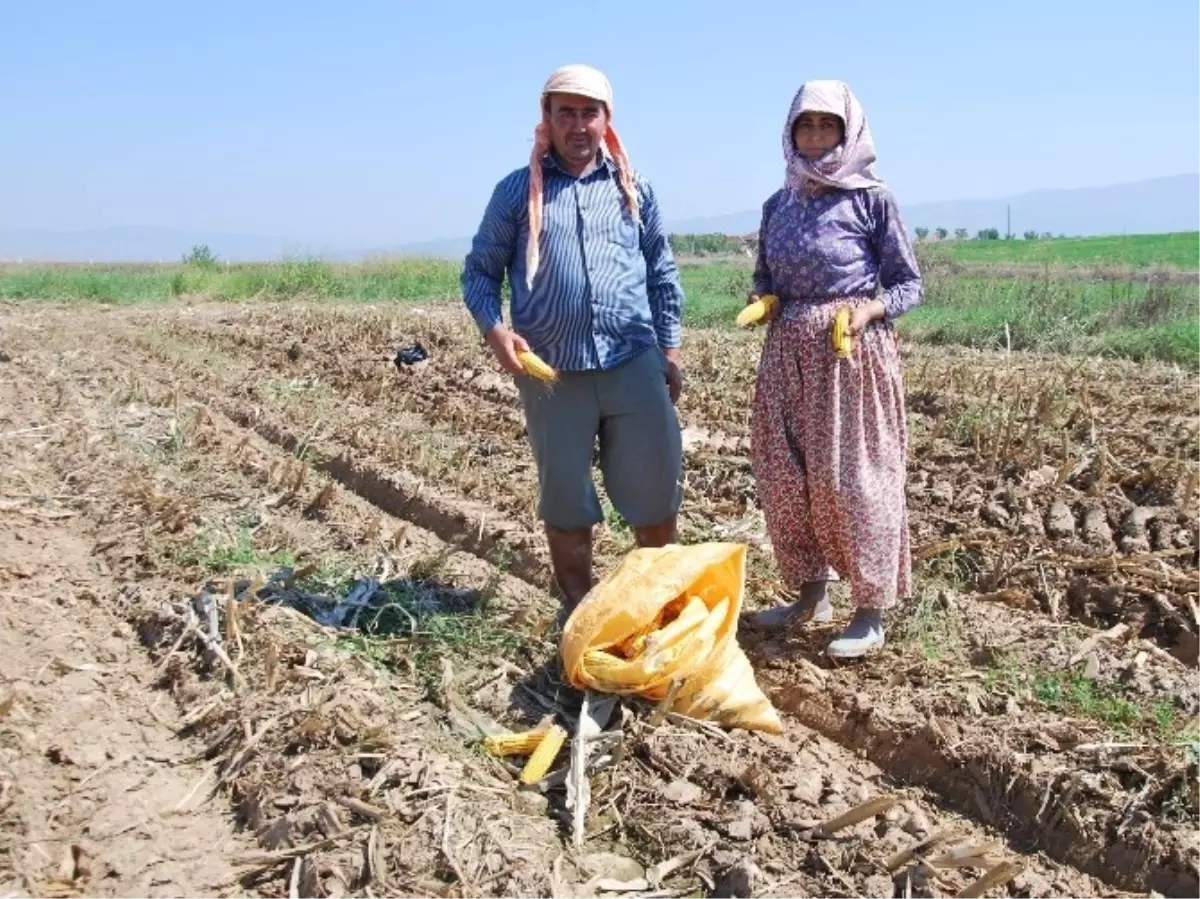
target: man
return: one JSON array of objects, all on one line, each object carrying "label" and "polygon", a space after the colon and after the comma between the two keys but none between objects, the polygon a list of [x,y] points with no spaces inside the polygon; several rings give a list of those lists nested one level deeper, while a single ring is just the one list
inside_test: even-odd
[{"label": "man", "polygon": [[[516,376],[539,479],[539,513],[547,536],[555,579],[564,599],[564,618],[592,587],[592,529],[604,519],[590,472],[597,439],[605,490],[617,511],[629,522],[641,547],[663,546],[676,540],[676,517],[681,501],[681,437],[674,405],[683,386],[678,360],[683,291],[652,188],[634,173],[612,123],[613,93],[606,76],[589,66],[573,65],[556,70],[545,83],[530,162],[497,184],[466,260],[462,280],[465,304],[502,368]],[[530,349],[560,373],[557,382],[548,386],[525,375],[516,353]],[[501,288],[507,272],[511,291],[511,328],[502,321]]]}]

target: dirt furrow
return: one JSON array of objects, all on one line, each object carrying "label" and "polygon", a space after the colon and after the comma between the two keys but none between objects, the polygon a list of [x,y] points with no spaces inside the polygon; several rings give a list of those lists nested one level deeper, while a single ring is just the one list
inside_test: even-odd
[{"label": "dirt furrow", "polygon": [[[1119,435],[1124,399],[1090,380],[1087,368],[1053,365],[1045,393],[1022,399],[1013,384],[1032,377],[1026,364],[1008,363],[1000,373],[972,371],[954,357],[935,359],[927,353],[912,366],[913,470],[909,487],[913,533],[924,574],[949,579],[965,592],[1001,594],[1054,617],[1104,628],[1123,622],[1193,666],[1200,652],[1196,618],[1197,566],[1195,508],[1177,504],[1180,484],[1169,490],[1182,444],[1156,446],[1160,454],[1134,464],[1144,442],[1111,437],[1097,451],[1095,434],[1100,423]],[[513,386],[480,366],[480,353],[454,344],[445,323],[435,318],[415,326],[441,353],[430,363],[441,370],[436,390],[423,391],[421,379],[380,390],[377,377],[387,361],[369,348],[386,344],[381,323],[371,318],[355,325],[365,342],[355,348],[343,316],[316,314],[324,329],[259,313],[248,330],[206,323],[176,325],[172,334],[232,350],[250,347],[280,373],[317,372],[334,388],[383,415],[393,415],[396,401],[432,421],[453,421],[463,434],[487,439],[500,423],[519,435]],[[755,492],[748,462],[745,413],[723,424],[696,417],[693,408],[727,405],[747,386],[743,366],[720,367],[713,341],[701,333],[689,351],[688,366],[704,373],[682,405],[688,451],[685,516],[697,534],[713,533],[717,521],[746,517],[755,507]],[[1047,429],[1057,442],[1059,421],[1072,469],[1062,471],[1035,446]],[[1131,392],[1144,395],[1173,376],[1134,369],[1141,384]],[[1038,449],[1025,468],[998,460],[998,452]],[[533,485],[529,468],[507,472],[507,485]],[[1094,449],[1070,450],[1071,441],[1089,440]],[[474,463],[496,466],[493,451]],[[1082,385],[1082,396],[1073,398],[1066,392]],[[298,355],[279,351],[301,345]]]},{"label": "dirt furrow", "polygon": [[[825,697],[797,699],[797,691],[784,680],[778,683],[780,706],[794,711],[799,720],[852,749],[874,753],[873,760],[899,781],[931,788],[946,796],[960,811],[980,816],[1022,846],[1037,846],[1055,857],[1132,890],[1156,869],[1157,884],[1173,894],[1187,879],[1188,855],[1169,833],[1159,842],[1144,840],[1140,829],[1132,834],[1115,839],[1108,835],[1124,823],[1125,807],[1136,794],[1119,782],[1112,796],[1098,790],[1072,798],[1090,818],[1085,826],[1053,814],[1055,806],[1037,824],[1037,816],[1024,814],[1026,804],[1061,795],[1058,786],[1063,777],[1062,742],[1073,748],[1070,741],[1022,739],[1020,749],[994,745],[983,736],[994,732],[998,724],[1012,730],[1009,718],[979,720],[961,729],[954,754],[945,754],[946,744],[923,744],[900,736],[913,731],[911,723],[884,730],[865,742],[857,718],[864,696],[871,702],[871,691],[854,690],[852,677],[839,686],[837,701]],[[1031,732],[1053,730],[1053,715],[1026,712]],[[1010,792],[996,797],[996,778]],[[1019,811],[1014,815],[1003,810],[1011,806]],[[1156,770],[1155,775],[1161,778],[1169,772]],[[1137,789],[1145,787],[1148,781],[1138,782]],[[1073,744],[1086,742],[1077,735]],[[235,411],[249,421],[249,414]],[[220,398],[210,398],[220,407]]]},{"label": "dirt furrow", "polygon": [[[1113,739],[1095,720],[1080,723],[1020,697],[1017,709],[994,707],[1003,690],[974,694],[969,685],[997,673],[995,664],[954,659],[942,667],[914,663],[873,665],[863,672],[822,670],[817,652],[801,638],[798,646],[753,649],[777,703],[798,720],[778,742],[742,734],[721,739],[692,731],[641,732],[634,744],[634,766],[607,775],[614,817],[595,821],[645,851],[690,850],[715,837],[720,844],[707,869],[714,878],[757,863],[769,883],[788,882],[824,895],[889,895],[906,883],[877,875],[882,852],[903,850],[921,832],[914,819],[962,828],[971,840],[987,837],[970,819],[985,822],[1021,852],[1044,852],[1066,866],[1031,855],[1010,895],[1114,895],[1069,866],[1088,871],[1117,887],[1140,890],[1152,884],[1170,898],[1195,885],[1195,798],[1181,791],[1155,733],[1135,733],[1154,750],[1126,756],[1134,768],[1116,768],[1110,756],[1075,760],[1081,744]],[[192,417],[204,424],[202,467],[190,477],[211,479],[253,445],[258,462],[238,461],[263,493],[276,488],[311,450],[325,450],[324,464],[341,459],[343,480],[367,493],[377,489],[409,520],[424,514],[455,541],[477,528],[488,504],[463,503],[452,486],[430,512],[419,508],[420,479],[389,476],[370,453],[347,451],[343,437],[359,431],[372,413],[370,398],[346,388],[353,401],[334,396],[330,405],[357,425],[333,424],[326,434],[311,425],[312,411],[301,421],[288,420],[285,407],[264,403],[258,411],[230,385],[251,366],[210,377],[210,361],[174,369],[127,349],[131,324],[110,319],[105,329],[121,339],[121,361],[91,359],[83,368],[107,368],[107,380],[87,401],[97,408],[105,396],[142,389],[165,409],[193,394],[212,411]],[[822,820],[880,793],[902,799],[899,812],[855,827],[842,844],[815,847],[799,838],[804,822]],[[500,720],[530,714],[529,689],[545,697],[548,671],[532,677],[474,678],[473,701]],[[1140,663],[1147,674],[1167,681],[1135,685],[1155,701],[1175,692],[1194,701],[1193,677],[1159,658]],[[328,511],[296,497],[280,505],[291,525],[277,533],[327,527]],[[1028,637],[1031,654],[1061,663],[1061,654],[1039,652],[1046,641],[1032,624],[1001,615],[990,627]],[[1093,647],[1104,681],[1125,652]],[[150,546],[138,555],[162,577],[174,567]],[[917,879],[916,894],[941,895],[954,881]],[[345,534],[353,547],[355,528],[375,528],[365,508]],[[358,499],[349,492],[334,504],[331,522]],[[92,328],[88,353],[111,353]],[[480,533],[473,550],[488,558],[502,542],[484,545]],[[964,818],[936,811],[937,800],[951,804]],[[266,427],[271,446],[246,432]],[[838,744],[867,755],[872,763],[859,762]],[[162,528],[172,517],[168,506],[156,511]],[[324,656],[317,670],[342,670]],[[223,493],[246,492],[230,480]],[[731,452],[721,445],[712,455],[719,460]],[[222,408],[234,413],[234,421],[223,421]],[[392,713],[375,706],[370,718]],[[983,651],[995,649],[983,634]],[[138,328],[155,328],[151,317]]]},{"label": "dirt furrow", "polygon": [[[941,830],[955,831],[961,846],[984,845],[989,835],[968,820],[939,811],[933,797],[914,790],[896,790],[876,769],[795,724],[784,737],[771,740],[740,733],[720,738],[670,729],[646,734],[633,751],[633,769],[609,775],[599,795],[608,796],[621,812],[622,845],[682,851],[710,847],[703,869],[714,883],[732,877],[748,878],[766,894],[796,890],[872,894],[904,887],[916,895],[961,887],[974,876],[959,870],[925,872],[902,864],[892,875],[880,866],[885,854],[899,852]],[[338,834],[364,820],[328,804],[344,788],[328,766],[334,759],[313,748],[307,771],[318,772],[317,781],[274,777],[263,763],[249,766],[230,794],[262,836],[287,832],[299,839],[330,838],[320,815],[332,807]],[[268,644],[293,665],[320,673],[331,690],[350,691],[359,734],[390,715],[408,715],[412,703],[395,708],[356,691],[365,689],[341,661],[273,621],[245,618],[247,648],[240,670],[250,678]],[[238,486],[248,465],[269,482],[270,471],[290,457],[259,445],[211,412],[203,431],[214,430],[196,448],[205,456],[192,476],[225,496],[262,492],[271,484]],[[175,691],[189,709],[217,700],[211,715],[196,727],[216,743],[231,724],[247,719],[256,733],[292,707],[253,693],[241,701],[240,712],[215,684],[198,682],[176,664]],[[1035,855],[1023,859],[1014,887],[1017,891],[1106,894],[1101,885]],[[836,841],[815,847],[799,837],[808,822],[828,820],[869,798],[890,795],[898,803],[887,817],[854,826]],[[314,849],[296,869],[301,877],[329,884],[345,880],[356,890],[346,852]],[[479,705],[501,717],[511,714],[520,683],[501,678],[469,693]],[[133,403],[150,401],[179,415],[188,408],[186,395],[140,371],[138,379],[144,395]],[[174,604],[158,605],[161,614],[146,619],[146,639],[162,653],[176,635],[171,628]],[[156,550],[151,543],[132,555],[127,549],[112,561],[166,576],[172,567],[165,559],[147,560]],[[277,855],[264,854],[257,864],[264,886],[287,874]],[[404,744],[374,748],[382,757],[361,774],[377,777],[389,760],[404,758]],[[417,872],[384,863],[384,884],[420,884]],[[114,376],[94,390],[95,399],[120,393],[123,380]],[[231,761],[240,757],[246,744],[235,739],[219,756]],[[385,848],[405,839],[400,831],[380,828]],[[653,823],[665,808],[673,810],[674,824]],[[125,430],[147,419],[134,410],[125,421]],[[242,458],[250,447],[263,458],[251,464]],[[202,647],[196,647],[195,666],[204,666]],[[532,869],[548,871],[546,855]],[[109,525],[128,524],[126,516]],[[189,495],[181,483],[176,493]]]},{"label": "dirt furrow", "polygon": [[[918,664],[868,685],[809,663],[801,654],[757,645],[749,635],[742,638],[773,703],[801,722],[870,760],[896,780],[935,791],[950,807],[1004,833],[1019,848],[1038,851],[1126,890],[1152,889],[1164,895],[1189,896],[1197,891],[1197,855],[1192,822],[1196,812],[1196,769],[1181,750],[1117,737],[1084,721],[1063,720],[1029,708],[1000,707],[999,713],[970,713],[971,682],[960,680],[952,692],[945,688],[956,679],[954,672]],[[913,681],[925,680],[926,696],[904,687]]]}]

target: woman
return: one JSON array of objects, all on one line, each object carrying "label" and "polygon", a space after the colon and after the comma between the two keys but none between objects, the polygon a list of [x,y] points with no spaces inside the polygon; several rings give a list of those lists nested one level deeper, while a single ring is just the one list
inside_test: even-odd
[{"label": "woman", "polygon": [[[901,363],[893,321],[921,301],[922,284],[915,255],[891,193],[874,171],[875,149],[862,109],[852,91],[841,81],[809,81],[796,94],[783,132],[786,184],[764,203],[752,300],[769,293],[778,296],[760,362],[753,409],[752,463],[776,560],[788,589],[799,596],[792,604],[756,615],[752,623],[767,628],[832,618],[826,583],[837,574],[849,579],[856,612],[840,638],[828,645],[829,656],[856,658],[884,644],[883,613],[910,592],[911,566],[905,488],[906,425]],[[833,349],[829,331],[837,309],[849,305],[852,357],[842,360]]]}]

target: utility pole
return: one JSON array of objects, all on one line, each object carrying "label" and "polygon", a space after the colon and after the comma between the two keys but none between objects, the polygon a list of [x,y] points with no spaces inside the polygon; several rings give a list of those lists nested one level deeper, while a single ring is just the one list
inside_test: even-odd
[{"label": "utility pole", "polygon": [[1007,213],[1006,236],[1007,240],[1012,238],[1011,219],[1011,206],[1010,204],[1006,206]]}]

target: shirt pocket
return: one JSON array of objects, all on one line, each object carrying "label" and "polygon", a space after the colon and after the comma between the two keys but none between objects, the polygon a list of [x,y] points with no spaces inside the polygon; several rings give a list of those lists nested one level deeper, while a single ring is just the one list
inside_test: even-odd
[{"label": "shirt pocket", "polygon": [[626,251],[633,252],[639,250],[640,240],[640,228],[632,219],[626,211],[622,210],[621,215],[613,217],[605,230],[608,241]]}]

